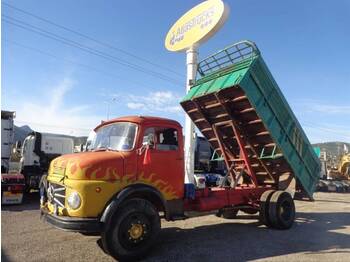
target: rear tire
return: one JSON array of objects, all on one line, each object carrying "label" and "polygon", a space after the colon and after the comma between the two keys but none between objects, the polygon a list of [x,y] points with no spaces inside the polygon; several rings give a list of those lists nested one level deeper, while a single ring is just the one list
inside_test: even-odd
[{"label": "rear tire", "polygon": [[295,207],[293,199],[289,193],[285,191],[276,191],[276,192],[272,194],[272,196],[270,200],[269,209],[269,216],[271,223],[272,227],[276,228],[277,229],[287,229],[291,228],[294,222],[295,216]]},{"label": "rear tire", "polygon": [[220,212],[220,216],[226,219],[235,219],[237,216],[238,210],[234,209],[224,209]]},{"label": "rear tire", "polygon": [[276,192],[273,190],[267,190],[261,195],[260,200],[260,208],[259,219],[261,222],[262,223],[268,227],[271,227],[271,222],[269,218],[269,203],[273,193]]},{"label": "rear tire", "polygon": [[111,220],[110,225],[106,225],[106,230],[102,235],[105,250],[116,259],[120,261],[134,261],[144,256],[154,244],[160,231],[160,219],[157,210],[149,201],[143,199],[135,198],[126,201],[118,210]]},{"label": "rear tire", "polygon": [[258,213],[259,210],[252,208],[243,208],[239,210],[245,213],[245,214],[254,215],[257,213]]}]

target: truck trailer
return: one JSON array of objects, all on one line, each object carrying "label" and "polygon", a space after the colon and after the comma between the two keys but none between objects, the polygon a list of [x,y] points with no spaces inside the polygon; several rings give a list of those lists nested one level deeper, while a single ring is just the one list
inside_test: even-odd
[{"label": "truck trailer", "polygon": [[10,111],[1,110],[1,173],[7,173],[9,170],[10,160],[12,148],[14,141],[14,123],[15,113],[16,112]]},{"label": "truck trailer", "polygon": [[226,178],[218,185],[199,188],[192,184],[184,184],[184,144],[181,125],[173,120],[157,117],[139,116],[121,117],[104,122],[95,128],[96,135],[88,152],[61,156],[52,161],[48,175],[43,181],[41,189],[41,215],[47,222],[61,229],[87,233],[100,233],[103,250],[118,260],[134,260],[143,257],[157,240],[160,229],[160,217],[170,221],[182,219],[211,212],[228,219],[234,218],[239,210],[251,214],[259,212],[261,222],[268,227],[284,230],[292,227],[295,218],[294,193],[296,197],[312,197],[319,175],[319,161],[301,127],[265,64],[256,45],[248,40],[230,46],[200,62],[198,66],[199,77],[190,91],[181,102],[182,107],[212,146],[224,160],[227,171]]}]

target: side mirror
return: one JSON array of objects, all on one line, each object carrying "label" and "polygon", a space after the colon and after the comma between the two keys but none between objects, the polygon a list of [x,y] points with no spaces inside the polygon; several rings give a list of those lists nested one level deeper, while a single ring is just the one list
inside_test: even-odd
[{"label": "side mirror", "polygon": [[154,146],[154,136],[153,134],[149,134],[145,140],[142,145],[144,147],[153,148]]},{"label": "side mirror", "polygon": [[22,145],[21,146],[21,142],[19,139],[17,142],[16,140],[15,147],[18,151],[20,149]]},{"label": "side mirror", "polygon": [[92,142],[91,140],[87,140],[87,141],[84,147],[83,148],[84,153],[86,151],[90,151],[90,149]]},{"label": "side mirror", "polygon": [[138,154],[141,155],[145,150],[154,148],[154,135],[152,134],[147,134],[149,135],[145,138],[144,138],[141,148],[138,149]]}]

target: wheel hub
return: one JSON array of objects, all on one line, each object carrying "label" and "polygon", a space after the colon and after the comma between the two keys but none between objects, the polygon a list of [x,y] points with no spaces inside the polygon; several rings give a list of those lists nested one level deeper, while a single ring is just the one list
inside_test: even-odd
[{"label": "wheel hub", "polygon": [[143,225],[139,224],[132,224],[132,225],[128,231],[131,238],[135,240],[139,239],[140,238],[141,238],[144,233],[144,229]]}]

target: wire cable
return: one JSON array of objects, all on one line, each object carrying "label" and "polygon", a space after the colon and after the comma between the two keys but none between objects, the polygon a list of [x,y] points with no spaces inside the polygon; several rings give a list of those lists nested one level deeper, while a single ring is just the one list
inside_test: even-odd
[{"label": "wire cable", "polygon": [[70,46],[74,47],[91,54],[101,57],[105,59],[113,62],[130,68],[158,78],[178,85],[182,86],[181,82],[175,79],[169,77],[160,73],[142,67],[131,63],[106,53],[87,46],[79,43],[70,39],[66,38],[51,32],[25,22],[8,16],[6,15],[2,15],[2,20],[5,22],[13,25],[23,29],[43,36],[57,41]]},{"label": "wire cable", "polygon": [[22,44],[18,42],[2,38],[2,41],[8,43],[24,48],[33,52],[36,52],[46,56],[54,58],[58,60],[60,60],[73,64],[83,67],[96,72],[99,73],[113,77],[119,80],[127,81],[131,83],[135,84],[139,86],[142,86],[149,89],[151,87],[147,87],[143,86],[145,84],[130,78],[124,79],[119,75],[99,69],[100,68],[93,67],[89,65],[76,62],[72,60],[57,56],[53,54],[43,51],[39,49]]},{"label": "wire cable", "polygon": [[151,65],[167,71],[175,74],[179,76],[184,77],[184,75],[177,72],[167,67],[157,64],[146,59],[131,53],[120,48],[114,46],[108,43],[104,42],[92,37],[62,25],[58,24],[47,19],[34,14],[17,7],[14,6],[5,2],[1,3],[8,7],[27,15],[42,21],[49,24],[57,27],[72,33],[89,40],[99,44],[106,47],[122,53],[143,62],[147,63]]}]

